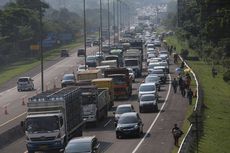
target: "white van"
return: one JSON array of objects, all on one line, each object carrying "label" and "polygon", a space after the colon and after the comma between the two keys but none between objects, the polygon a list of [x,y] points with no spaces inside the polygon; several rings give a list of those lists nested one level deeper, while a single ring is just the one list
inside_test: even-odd
[{"label": "white van", "polygon": [[34,86],[33,79],[29,77],[20,77],[17,82],[17,89],[18,91],[22,91],[29,90],[29,91],[34,90]]}]

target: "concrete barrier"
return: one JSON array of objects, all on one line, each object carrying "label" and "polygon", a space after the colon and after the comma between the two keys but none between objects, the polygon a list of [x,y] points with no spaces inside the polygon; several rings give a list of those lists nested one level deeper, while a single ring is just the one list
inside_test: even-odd
[{"label": "concrete barrier", "polygon": [[16,140],[24,136],[24,132],[21,126],[19,125],[16,126],[6,131],[1,134],[0,135],[0,149],[3,148],[8,145],[12,143]]}]

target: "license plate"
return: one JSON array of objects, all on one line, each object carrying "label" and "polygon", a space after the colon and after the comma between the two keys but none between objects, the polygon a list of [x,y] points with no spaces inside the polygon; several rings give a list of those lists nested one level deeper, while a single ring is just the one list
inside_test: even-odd
[{"label": "license plate", "polygon": [[43,149],[45,149],[49,146],[45,145],[42,145],[38,148]]}]

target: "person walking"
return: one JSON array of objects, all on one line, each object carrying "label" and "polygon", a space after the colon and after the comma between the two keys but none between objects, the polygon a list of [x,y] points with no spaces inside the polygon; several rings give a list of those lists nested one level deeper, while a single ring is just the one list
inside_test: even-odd
[{"label": "person walking", "polygon": [[185,82],[182,78],[181,76],[179,80],[180,91],[182,96],[185,97],[185,93],[186,95],[185,90]]},{"label": "person walking", "polygon": [[187,97],[189,101],[189,105],[192,105],[193,91],[192,92],[191,88],[189,88],[187,93]]},{"label": "person walking", "polygon": [[178,92],[177,91],[178,86],[178,82],[175,77],[174,80],[172,82],[172,86],[174,90],[174,93]]},{"label": "person walking", "polygon": [[179,138],[183,135],[183,131],[176,125],[178,124],[174,124],[174,127],[172,128],[172,132],[174,140],[174,145],[179,147]]}]

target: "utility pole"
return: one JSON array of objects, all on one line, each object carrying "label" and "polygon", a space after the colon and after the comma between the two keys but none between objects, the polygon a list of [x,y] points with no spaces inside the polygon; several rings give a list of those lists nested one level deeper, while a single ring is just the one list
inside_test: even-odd
[{"label": "utility pole", "polygon": [[84,22],[84,28],[83,26],[84,32],[84,44],[85,56],[84,61],[85,59],[85,71],[87,69],[86,64],[86,54],[87,56],[86,52],[87,54],[86,49],[86,18],[85,5],[85,0],[83,0],[83,12],[84,20],[83,18]]},{"label": "utility pole", "polygon": [[117,43],[119,43],[119,0],[117,0]]},{"label": "utility pole", "polygon": [[43,36],[42,37],[43,33],[42,16],[42,1],[40,1],[40,6],[39,15],[40,29],[39,28],[40,32],[39,30],[40,36],[40,53],[41,67],[41,92],[44,92],[44,80],[43,65],[43,51],[42,42]]},{"label": "utility pole", "polygon": [[101,0],[100,1],[100,28],[99,35],[100,39],[99,48],[99,55],[101,55],[102,41],[102,4]]},{"label": "utility pole", "polygon": [[115,16],[116,18],[115,5],[115,0],[113,0],[113,25],[114,39],[114,43],[113,41],[114,45],[116,40],[115,39],[116,30],[115,29],[116,24],[116,20]]},{"label": "utility pole", "polygon": [[108,42],[110,48],[110,3],[109,5],[110,1],[108,0],[108,38],[109,36]]}]

